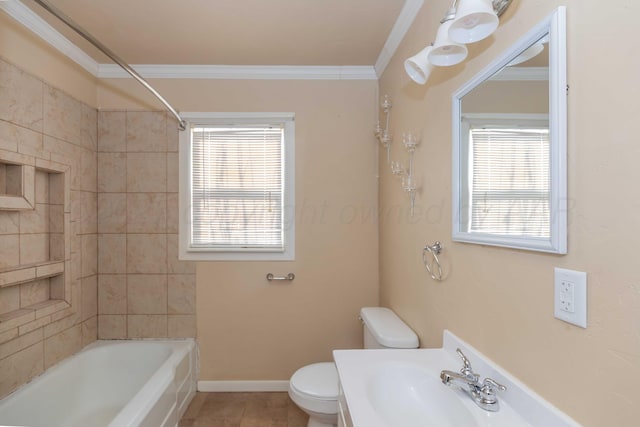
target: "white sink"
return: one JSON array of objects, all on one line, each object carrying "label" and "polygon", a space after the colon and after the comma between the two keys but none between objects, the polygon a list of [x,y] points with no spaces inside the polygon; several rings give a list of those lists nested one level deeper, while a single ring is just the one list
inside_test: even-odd
[{"label": "white sink", "polygon": [[368,389],[368,398],[376,412],[390,425],[400,425],[406,427],[422,427],[427,426],[450,427],[473,427],[478,425],[470,411],[464,406],[459,397],[454,391],[443,386],[440,380],[418,365],[390,362],[379,367],[372,375]]},{"label": "white sink", "polygon": [[[443,348],[430,349],[396,350],[335,350],[333,353],[341,384],[340,407],[348,427],[530,427],[534,426],[555,427],[580,427],[577,423],[484,356],[471,346],[446,330],[443,335]],[[507,390],[498,394],[500,409],[496,412],[489,412],[481,408],[464,392],[455,386],[445,386],[440,380],[440,371],[445,370],[457,371],[463,365],[456,352],[459,347],[469,359],[475,372],[484,378],[489,377],[506,386]]]}]

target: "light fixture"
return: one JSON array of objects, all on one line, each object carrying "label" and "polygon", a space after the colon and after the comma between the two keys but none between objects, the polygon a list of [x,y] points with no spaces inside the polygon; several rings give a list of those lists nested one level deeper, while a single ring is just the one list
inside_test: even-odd
[{"label": "light fixture", "polygon": [[437,32],[436,41],[405,61],[405,70],[411,79],[420,84],[425,84],[434,66],[450,66],[458,64],[466,59],[468,51],[465,44],[476,42],[490,36],[496,29],[499,24],[499,18],[510,4],[512,0],[453,0],[452,6],[446,13]]},{"label": "light fixture", "polygon": [[429,62],[433,65],[438,66],[450,66],[458,64],[466,59],[468,51],[465,45],[454,41],[450,39],[449,32],[455,13],[455,9],[450,9],[445,17],[442,21],[437,33],[433,48],[428,55]]},{"label": "light fixture", "polygon": [[434,48],[430,45],[429,45],[417,54],[405,61],[405,70],[410,77],[416,82],[420,84],[426,83],[433,68],[433,65],[429,61],[428,55]]},{"label": "light fixture", "polygon": [[455,42],[468,44],[482,40],[490,36],[497,28],[499,24],[499,20],[496,12],[493,7],[491,0],[461,0],[457,8],[455,17],[451,23],[449,30],[449,38]]},{"label": "light fixture", "polygon": [[384,130],[381,126],[380,121],[377,122],[374,133],[376,137],[382,146],[386,149],[387,155],[387,163],[391,162],[390,157],[390,151],[392,139],[389,130],[390,113],[392,106],[391,100],[388,95],[384,95],[381,105],[383,112],[385,115],[385,125]]}]

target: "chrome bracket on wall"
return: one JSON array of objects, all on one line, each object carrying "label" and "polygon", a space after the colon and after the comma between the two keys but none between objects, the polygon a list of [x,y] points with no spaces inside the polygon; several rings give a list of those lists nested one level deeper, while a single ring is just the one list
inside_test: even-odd
[{"label": "chrome bracket on wall", "polygon": [[272,273],[268,273],[265,278],[269,281],[292,281],[295,279],[295,275],[292,273],[290,273],[285,276],[276,276]]}]

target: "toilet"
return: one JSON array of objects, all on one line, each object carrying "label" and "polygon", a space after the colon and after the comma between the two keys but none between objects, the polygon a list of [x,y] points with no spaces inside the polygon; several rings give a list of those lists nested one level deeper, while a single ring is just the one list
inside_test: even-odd
[{"label": "toilet", "polygon": [[[336,427],[338,418],[338,405],[339,383],[337,370],[333,362],[323,362],[305,366],[299,369],[294,373],[289,382],[289,396],[299,407],[309,415],[309,421],[307,427]],[[390,309],[381,307],[366,307],[361,309],[360,314],[364,327],[364,349],[406,349],[417,348],[419,343],[417,335]]]}]

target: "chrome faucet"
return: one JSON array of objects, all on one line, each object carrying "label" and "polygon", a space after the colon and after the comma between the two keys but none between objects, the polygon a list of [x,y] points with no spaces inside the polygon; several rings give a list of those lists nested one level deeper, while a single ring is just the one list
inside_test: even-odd
[{"label": "chrome faucet", "polygon": [[441,371],[440,377],[443,383],[448,386],[455,385],[467,393],[478,406],[487,411],[495,412],[499,410],[499,403],[497,397],[497,391],[506,391],[506,387],[498,383],[494,380],[490,378],[486,378],[480,383],[480,376],[473,372],[470,362],[458,347],[456,351],[462,360],[463,366],[459,373],[446,370]]}]

